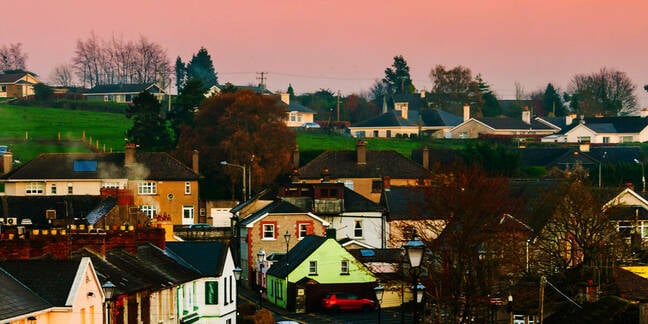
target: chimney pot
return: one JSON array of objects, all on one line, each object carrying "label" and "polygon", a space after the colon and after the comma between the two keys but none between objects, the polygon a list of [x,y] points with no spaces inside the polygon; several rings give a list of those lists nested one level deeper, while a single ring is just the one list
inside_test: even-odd
[{"label": "chimney pot", "polygon": [[366,142],[362,140],[361,140],[357,142],[356,152],[357,150],[357,164],[365,164],[367,163],[366,156]]}]

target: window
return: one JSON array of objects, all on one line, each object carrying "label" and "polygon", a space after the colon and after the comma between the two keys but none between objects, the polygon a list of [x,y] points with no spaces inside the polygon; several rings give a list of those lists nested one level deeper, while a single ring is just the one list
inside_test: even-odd
[{"label": "window", "polygon": [[354,232],[354,237],[362,237],[363,235],[362,221],[355,221]]},{"label": "window", "polygon": [[43,183],[33,182],[26,184],[26,194],[42,194],[43,192]]},{"label": "window", "polygon": [[383,181],[381,180],[372,180],[372,193],[379,193],[382,191]]},{"label": "window", "polygon": [[610,143],[610,137],[605,136],[605,137],[602,138],[603,143]]},{"label": "window", "polygon": [[205,282],[205,304],[208,305],[214,305],[218,304],[218,282],[216,281],[209,281]]},{"label": "window", "polygon": [[228,277],[230,278],[229,285],[229,289],[230,303],[234,302],[233,297],[232,285],[233,285],[232,283],[234,280],[233,276]]},{"label": "window", "polygon": [[73,187],[72,183],[68,183],[67,186],[67,194],[71,195],[72,193],[73,195]]},{"label": "window", "polygon": [[157,183],[155,182],[142,182],[138,183],[138,194],[141,195],[150,195],[157,194]]},{"label": "window", "polygon": [[364,131],[359,131],[355,132],[355,137],[360,138],[364,138],[366,136],[366,132]]},{"label": "window", "polygon": [[624,143],[628,143],[633,142],[633,136],[624,136],[621,138],[621,142]]},{"label": "window", "polygon": [[275,239],[275,224],[271,224],[265,223],[266,224],[262,224],[262,226],[263,234],[262,239]]},{"label": "window", "polygon": [[119,189],[120,187],[119,183],[117,182],[103,182],[102,184],[102,188],[110,188]]},{"label": "window", "polygon": [[309,274],[312,275],[317,275],[317,261],[310,261],[309,264]]},{"label": "window", "polygon": [[341,271],[340,269],[341,274],[349,274],[349,261],[347,260],[342,260],[341,263]]},{"label": "window", "polygon": [[194,217],[194,210],[193,206],[183,206],[183,218],[186,219],[193,219]]},{"label": "window", "polygon": [[56,184],[51,184],[51,188],[50,191],[52,195],[58,194],[57,193],[57,189]]},{"label": "window", "polygon": [[590,143],[591,140],[590,136],[580,136],[577,138],[578,142],[579,143]]},{"label": "window", "polygon": [[228,303],[228,290],[227,292],[228,286],[228,277],[224,277],[223,294],[224,292],[224,304],[227,305]]},{"label": "window", "polygon": [[300,223],[299,225],[298,223],[299,235],[299,239],[300,239],[308,235],[308,224],[304,223]]},{"label": "window", "polygon": [[1,87],[0,85],[0,92],[6,92],[6,85],[2,85]]},{"label": "window", "polygon": [[184,190],[185,194],[191,194],[191,183],[189,182],[185,182]]},{"label": "window", "polygon": [[139,207],[140,211],[141,211],[145,214],[150,218],[153,218],[156,213],[156,207],[151,205],[143,205]]},{"label": "window", "polygon": [[617,223],[617,231],[624,237],[630,237],[631,233],[634,231],[634,227],[631,221],[621,221]]},{"label": "window", "polygon": [[386,132],[386,136],[387,138],[391,138],[392,137],[392,133],[391,130],[387,130]]},{"label": "window", "polygon": [[373,133],[373,137],[379,137],[379,131],[378,130],[374,130]]}]

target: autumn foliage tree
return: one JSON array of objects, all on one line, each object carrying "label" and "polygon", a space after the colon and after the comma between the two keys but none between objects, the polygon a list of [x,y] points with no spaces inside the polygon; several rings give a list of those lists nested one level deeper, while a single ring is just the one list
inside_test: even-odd
[{"label": "autumn foliage tree", "polygon": [[[280,175],[289,170],[291,154],[296,144],[296,134],[285,125],[285,108],[276,97],[263,95],[250,91],[242,90],[230,93],[224,93],[208,98],[201,103],[195,117],[193,125],[184,128],[178,141],[176,155],[186,161],[190,161],[191,152],[196,148],[200,153],[200,165],[205,166],[201,170],[211,188],[222,186],[223,175],[227,176],[233,192],[234,185],[241,185],[241,169],[221,166],[220,161],[249,166],[252,174],[252,188],[272,183]],[[219,194],[212,190],[211,194]],[[209,190],[204,191],[209,194]]]},{"label": "autumn foliage tree", "polygon": [[462,116],[462,108],[465,103],[471,105],[472,115],[481,116],[482,112],[483,100],[478,80],[473,78],[471,70],[463,66],[459,66],[449,69],[442,65],[438,65],[430,71],[430,77],[434,84],[430,96],[432,105],[437,108],[446,110],[459,116]]}]

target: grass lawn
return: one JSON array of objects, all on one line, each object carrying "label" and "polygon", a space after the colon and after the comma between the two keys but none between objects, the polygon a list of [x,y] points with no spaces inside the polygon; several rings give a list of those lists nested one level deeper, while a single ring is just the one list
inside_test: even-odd
[{"label": "grass lawn", "polygon": [[0,104],[0,145],[9,145],[16,158],[23,161],[30,160],[40,153],[51,152],[85,152],[89,151],[81,142],[85,132],[85,140],[89,142],[92,138],[92,144],[96,146],[97,142],[100,149],[123,151],[125,132],[132,126],[132,121],[128,119],[122,114],[61,109],[42,107],[29,107]]}]

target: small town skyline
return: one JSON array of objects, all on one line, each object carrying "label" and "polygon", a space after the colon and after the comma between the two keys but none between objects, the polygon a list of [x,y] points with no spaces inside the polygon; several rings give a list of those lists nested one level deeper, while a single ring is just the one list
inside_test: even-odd
[{"label": "small town skyline", "polygon": [[390,66],[395,55],[403,55],[409,64],[414,85],[419,89],[429,89],[433,86],[428,73],[437,64],[453,67],[461,64],[482,75],[501,99],[514,99],[516,81],[528,92],[544,88],[550,82],[564,91],[574,74],[593,73],[605,66],[625,72],[636,85],[640,108],[648,106],[648,93],[643,90],[648,64],[643,58],[642,32],[648,29],[648,22],[640,16],[648,7],[645,2],[632,0],[620,6],[604,1],[578,1],[539,3],[506,0],[495,3],[475,1],[454,2],[416,1],[407,3],[356,1],[315,1],[304,3],[292,0],[270,3],[255,1],[213,3],[199,0],[190,0],[174,5],[142,1],[138,2],[114,1],[110,5],[74,0],[64,0],[54,3],[40,3],[33,13],[21,2],[5,3],[3,11],[8,13],[3,31],[3,44],[21,43],[27,56],[27,68],[47,80],[54,67],[71,61],[77,40],[86,39],[93,33],[105,41],[113,37],[135,40],[142,36],[163,46],[172,62],[179,56],[186,61],[202,46],[211,54],[220,81],[243,85],[258,82],[258,72],[266,72],[267,88],[274,91],[285,90],[291,83],[297,93],[313,92],[321,89],[340,90],[343,95],[368,91],[374,82],[384,76],[384,69]]}]

